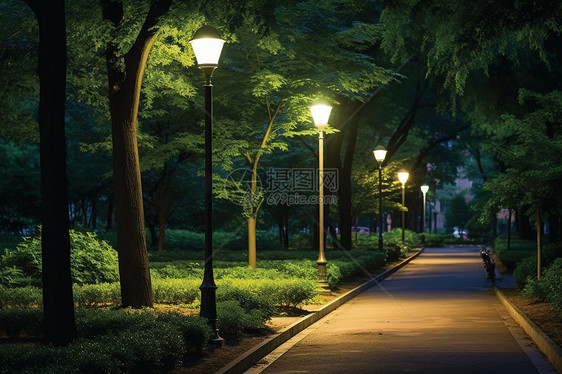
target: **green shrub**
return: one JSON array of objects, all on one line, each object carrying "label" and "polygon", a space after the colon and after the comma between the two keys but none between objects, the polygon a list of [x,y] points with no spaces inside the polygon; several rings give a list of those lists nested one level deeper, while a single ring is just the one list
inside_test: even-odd
[{"label": "green shrub", "polygon": [[441,234],[424,233],[425,241],[425,246],[428,247],[443,247],[446,236]]},{"label": "green shrub", "polygon": [[139,312],[133,313],[128,309],[110,310],[81,308],[75,308],[76,316],[77,333],[80,338],[92,338],[101,335],[107,335],[116,334],[127,329],[136,328],[142,324],[148,324],[154,321],[156,317],[153,313],[145,312]]},{"label": "green shrub", "polygon": [[206,320],[208,319],[197,316],[185,316],[174,313],[167,313],[158,315],[158,320],[170,324],[181,333],[184,341],[185,348],[187,353],[194,351],[196,353],[202,353],[207,344],[211,335],[211,331]]},{"label": "green shrub", "polygon": [[18,285],[20,279],[24,277],[24,274],[22,270],[18,268],[14,265],[10,266],[7,266],[0,268],[0,285],[10,286],[12,287]]},{"label": "green shrub", "polygon": [[152,283],[154,301],[158,303],[169,304],[189,304],[193,302],[199,297],[200,293],[199,287],[201,284],[201,279],[154,279]]},{"label": "green shrub", "polygon": [[9,288],[0,286],[0,308],[11,307],[25,307],[38,306],[42,305],[42,293],[41,289],[34,287],[30,286],[13,288]]},{"label": "green shrub", "polygon": [[181,260],[177,260],[171,263],[169,262],[151,262],[150,267],[151,276],[154,278],[195,278],[202,279],[203,273],[203,263]]},{"label": "green shrub", "polygon": [[317,296],[318,292],[317,280],[293,279],[281,279],[264,284],[263,291],[271,294],[273,298],[279,305],[296,307],[312,299]]},{"label": "green shrub", "polygon": [[[107,242],[98,239],[95,233],[86,232],[82,233],[74,230],[70,230],[71,267],[73,282],[79,284],[89,284],[103,282],[115,282],[119,280],[118,273],[117,253]],[[24,237],[14,250],[7,250],[0,258],[0,271],[5,271],[9,268],[15,268],[20,270],[22,275],[40,280],[42,263],[41,258],[41,235],[33,237]],[[12,283],[16,282],[12,278]]]},{"label": "green shrub", "polygon": [[[67,347],[56,347],[39,345],[22,347],[8,346],[0,349],[0,373],[101,373],[162,373],[171,372],[180,366],[185,355],[193,351],[201,352],[211,334],[205,319],[194,316],[184,316],[168,313],[160,315],[145,311],[115,310],[97,310],[76,308],[78,339]],[[0,324],[15,323],[16,327],[9,327],[25,333],[24,322],[36,326],[41,322],[41,310],[20,309],[0,311]],[[251,325],[249,317],[245,322],[247,326]],[[17,332],[9,331],[13,335]]]},{"label": "green shrub", "polygon": [[264,327],[262,318],[258,310],[253,310],[249,312],[244,308],[240,304],[237,300],[225,300],[217,303],[218,327],[220,335],[227,339],[234,339],[240,337],[244,330],[256,330]]},{"label": "green shrub", "polygon": [[562,318],[562,258],[557,258],[551,265],[542,272],[540,280],[534,278],[528,278],[527,283],[523,291],[525,294],[537,296],[551,303],[561,316]]},{"label": "green shrub", "polygon": [[228,278],[224,278],[216,282],[218,286],[216,297],[218,302],[223,301],[233,300],[237,301],[242,308],[247,312],[254,311],[258,311],[264,321],[270,318],[275,311],[275,296],[271,291],[265,292],[265,289],[271,287],[280,280],[271,280],[267,281],[261,280],[243,280]]},{"label": "green shrub", "polygon": [[384,244],[385,254],[385,260],[387,263],[395,261],[399,259],[402,253],[402,248],[403,248],[401,244],[393,242],[389,242]]},{"label": "green shrub", "polygon": [[80,286],[75,284],[73,287],[74,302],[79,306],[95,307],[100,305],[109,304],[120,304],[121,300],[120,287],[120,283],[103,283],[99,284],[88,284]]},{"label": "green shrub", "polygon": [[42,329],[43,311],[39,308],[15,307],[17,308],[8,308],[0,309],[0,331],[8,337],[17,337],[24,334],[30,336],[38,337],[42,335]]},{"label": "green shrub", "polygon": [[91,284],[105,282],[119,282],[117,251],[114,249],[105,241],[98,239],[96,234],[91,232],[81,233],[70,229],[71,263],[73,281],[78,284]]},{"label": "green shrub", "polygon": [[171,325],[156,322],[142,325],[134,329],[128,329],[118,336],[118,341],[125,347],[133,352],[134,361],[130,365],[127,371],[133,373],[156,373],[169,372],[181,366],[185,348],[181,334]]},{"label": "green shrub", "polygon": [[527,257],[522,260],[516,267],[513,271],[513,276],[516,283],[519,288],[522,289],[524,288],[528,278],[536,278],[537,272],[537,261],[536,257]]}]

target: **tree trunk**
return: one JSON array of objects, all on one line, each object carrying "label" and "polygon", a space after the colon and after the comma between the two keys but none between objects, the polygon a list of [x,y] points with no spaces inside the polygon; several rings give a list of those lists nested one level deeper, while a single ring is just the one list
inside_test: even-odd
[{"label": "tree trunk", "polygon": [[250,268],[255,269],[256,267],[256,218],[251,216],[248,220],[248,239],[249,257],[248,259]]},{"label": "tree trunk", "polygon": [[[137,141],[137,117],[142,79],[148,56],[159,30],[158,21],[161,16],[168,12],[171,0],[152,1],[149,11],[136,39],[128,52],[123,53],[117,42],[109,42],[106,51],[108,73],[109,103],[112,125],[113,159],[117,223],[117,239],[122,302],[124,307],[130,306],[136,308],[153,306],[153,298],[146,243],[142,193]],[[117,29],[123,20],[123,3],[102,0],[104,17],[112,23]]]},{"label": "tree trunk", "polygon": [[41,209],[42,230],[41,235],[42,259],[43,311],[44,341],[59,346],[68,345],[76,336],[76,330],[70,264],[69,215],[66,164],[65,115],[66,83],[66,34],[64,1],[51,1],[47,3],[39,0],[26,0],[27,4],[32,8],[37,18],[40,32],[38,73],[40,81],[40,96],[38,117],[40,137],[41,194],[42,198]]}]

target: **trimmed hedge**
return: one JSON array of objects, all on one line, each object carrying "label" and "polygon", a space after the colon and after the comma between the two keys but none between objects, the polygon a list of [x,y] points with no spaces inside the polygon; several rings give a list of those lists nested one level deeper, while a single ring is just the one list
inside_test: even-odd
[{"label": "trimmed hedge", "polygon": [[[67,347],[57,347],[38,345],[31,347],[5,346],[0,351],[0,373],[24,372],[29,373],[159,373],[170,372],[181,366],[184,356],[194,353],[201,353],[206,346],[210,333],[206,320],[197,316],[185,316],[170,313],[160,314],[144,311],[116,310],[110,311],[78,308],[76,312],[78,334],[79,338]],[[14,309],[0,310],[0,331],[11,337],[23,333],[39,337],[42,311],[38,309]]]}]

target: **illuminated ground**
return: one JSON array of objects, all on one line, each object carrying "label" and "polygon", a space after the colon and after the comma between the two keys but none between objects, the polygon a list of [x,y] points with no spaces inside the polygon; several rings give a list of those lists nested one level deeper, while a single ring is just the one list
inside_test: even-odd
[{"label": "illuminated ground", "polygon": [[305,337],[285,352],[265,369],[263,373],[463,373],[537,373],[536,368],[521,348],[502,320],[497,308],[501,308],[486,279],[478,248],[459,248],[427,249],[422,255],[377,287],[372,288],[352,300],[331,314],[307,332]]}]

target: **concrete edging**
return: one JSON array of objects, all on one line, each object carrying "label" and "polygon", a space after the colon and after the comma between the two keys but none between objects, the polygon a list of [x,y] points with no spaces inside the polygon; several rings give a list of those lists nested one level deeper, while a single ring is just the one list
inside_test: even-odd
[{"label": "concrete edging", "polygon": [[423,248],[412,255],[391,269],[386,271],[363,284],[351,290],[334,300],[324,306],[317,311],[306,316],[289,326],[236,359],[232,361],[220,370],[215,373],[220,374],[241,374],[250,368],[261,359],[285,342],[314,323],[318,321],[365,290],[377,284],[401,268],[420,254],[423,250]]},{"label": "concrete edging", "polygon": [[558,372],[562,374],[562,351],[551,338],[550,338],[524,314],[519,308],[509,301],[503,293],[496,287],[494,287],[494,291],[499,300],[506,308],[510,314],[525,331],[530,336],[533,341],[546,356],[551,363]]}]

